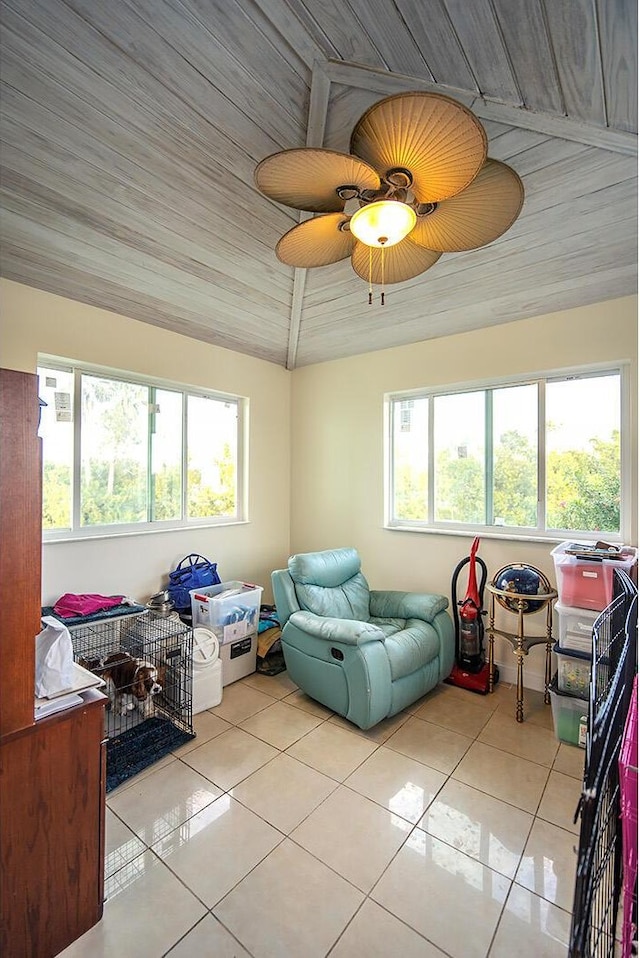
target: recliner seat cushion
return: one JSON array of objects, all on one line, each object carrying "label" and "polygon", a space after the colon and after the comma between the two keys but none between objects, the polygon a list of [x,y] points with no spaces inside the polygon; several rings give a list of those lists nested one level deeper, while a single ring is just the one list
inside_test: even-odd
[{"label": "recliner seat cushion", "polygon": [[385,647],[390,663],[392,681],[408,675],[436,659],[440,652],[440,639],[435,629],[430,624],[418,619],[384,619],[375,617],[370,619],[370,624],[378,626],[385,633]]}]

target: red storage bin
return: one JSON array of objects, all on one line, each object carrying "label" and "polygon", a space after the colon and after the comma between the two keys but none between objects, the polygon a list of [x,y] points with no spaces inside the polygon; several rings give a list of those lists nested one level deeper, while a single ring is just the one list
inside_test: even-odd
[{"label": "red storage bin", "polygon": [[637,550],[630,547],[624,547],[621,558],[587,558],[565,552],[567,547],[576,545],[575,543],[563,542],[550,552],[554,559],[559,599],[562,604],[567,606],[601,611],[611,602],[613,595],[613,572],[615,568],[622,569],[629,574],[637,559]]}]

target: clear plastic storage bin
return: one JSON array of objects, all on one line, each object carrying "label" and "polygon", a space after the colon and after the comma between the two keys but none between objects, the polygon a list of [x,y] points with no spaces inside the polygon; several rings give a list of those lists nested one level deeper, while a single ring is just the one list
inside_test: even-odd
[{"label": "clear plastic storage bin", "polygon": [[630,547],[623,547],[621,558],[608,558],[599,556],[591,558],[572,554],[566,551],[569,547],[583,544],[587,547],[594,544],[565,541],[551,551],[554,560],[559,600],[563,606],[601,611],[611,602],[613,595],[613,571],[616,567],[630,574],[637,560],[637,549]]},{"label": "clear plastic storage bin", "polygon": [[192,627],[203,626],[214,631],[221,644],[237,640],[257,631],[262,591],[262,587],[239,581],[230,581],[200,589],[190,591],[192,611]]},{"label": "clear plastic storage bin", "polygon": [[553,649],[557,656],[558,666],[557,679],[559,692],[570,694],[584,699],[588,698],[591,667],[591,654],[575,651],[571,652],[564,650],[556,643]]},{"label": "clear plastic storage bin", "polygon": [[586,744],[588,725],[588,701],[563,693],[559,692],[556,674],[550,686],[550,692],[553,718],[556,737],[561,741],[569,744],[585,748]]},{"label": "clear plastic storage bin", "polygon": [[556,633],[558,643],[562,650],[578,651],[592,655],[592,642],[593,626],[600,613],[594,610],[589,610],[564,606],[558,601],[554,607],[557,617],[558,627]]}]

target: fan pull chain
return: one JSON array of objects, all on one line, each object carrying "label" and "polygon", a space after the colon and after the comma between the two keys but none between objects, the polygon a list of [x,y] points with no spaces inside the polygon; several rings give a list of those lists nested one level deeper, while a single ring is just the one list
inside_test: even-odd
[{"label": "fan pull chain", "polygon": [[384,264],[385,248],[386,247],[382,246],[381,251],[381,306],[385,306],[384,278]]},{"label": "fan pull chain", "polygon": [[371,246],[369,246],[369,293],[368,304],[372,306],[372,253],[373,251]]}]

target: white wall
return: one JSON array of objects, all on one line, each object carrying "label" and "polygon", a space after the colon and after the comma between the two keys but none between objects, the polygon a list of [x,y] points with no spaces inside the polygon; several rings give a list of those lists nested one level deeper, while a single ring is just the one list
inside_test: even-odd
[{"label": "white wall", "polygon": [[[457,563],[468,554],[472,538],[393,531],[383,528],[383,397],[385,392],[535,372],[587,363],[630,359],[632,363],[632,436],[637,438],[637,303],[635,296],[611,302],[333,362],[297,369],[293,375],[292,404],[292,549],[294,553],[351,544],[360,550],[365,572],[372,588],[422,589],[450,594],[452,573]],[[480,553],[491,575],[508,562],[531,562],[555,581],[550,545],[482,538]],[[525,665],[525,683],[540,688],[544,669],[542,649],[534,649]],[[499,657],[509,672],[515,662],[506,643],[501,643]],[[545,628],[540,616],[531,617],[531,631]],[[637,531],[637,506],[633,506],[632,528]],[[514,618],[506,613],[505,627],[513,626]],[[637,464],[637,446],[634,440],[632,462]],[[637,504],[637,482],[634,478],[633,502]]]},{"label": "white wall", "polygon": [[166,584],[166,575],[184,555],[197,551],[218,563],[222,579],[244,579],[264,586],[263,601],[271,601],[270,572],[289,554],[290,373],[276,365],[206,344],[108,312],[7,281],[0,281],[1,315],[0,365],[34,373],[39,352],[144,374],[185,384],[212,388],[249,397],[249,522],[242,525],[76,542],[46,543],[43,548],[43,604],[50,604],[65,592],[115,594],[123,591],[143,601]]}]

